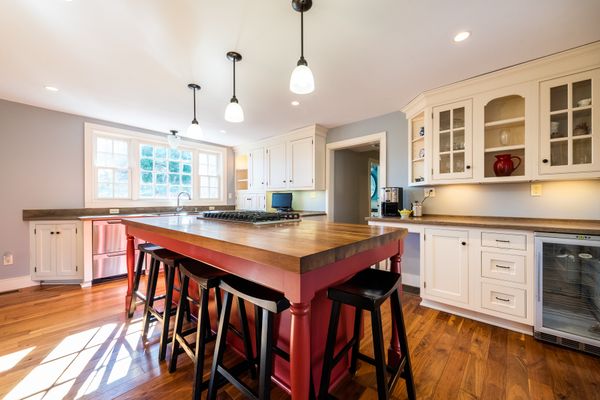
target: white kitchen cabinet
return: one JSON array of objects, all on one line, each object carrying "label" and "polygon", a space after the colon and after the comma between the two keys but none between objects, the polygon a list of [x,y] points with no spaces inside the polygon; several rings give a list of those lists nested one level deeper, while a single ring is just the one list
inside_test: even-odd
[{"label": "white kitchen cabinet", "polygon": [[600,171],[600,98],[600,69],[593,70],[546,81],[540,83],[540,174],[564,174],[584,172]]},{"label": "white kitchen cabinet", "polygon": [[439,180],[471,178],[473,174],[472,165],[472,109],[471,99],[463,101],[457,102],[433,108],[433,180]]},{"label": "white kitchen cabinet", "polygon": [[314,140],[312,136],[289,141],[287,145],[288,175],[288,187],[291,189],[312,189],[314,182]]},{"label": "white kitchen cabinet", "polygon": [[248,157],[248,190],[253,191],[264,191],[266,186],[265,177],[265,149],[261,147],[250,150]]},{"label": "white kitchen cabinet", "polygon": [[462,303],[469,303],[469,272],[468,231],[464,230],[444,229],[425,229],[425,251],[424,290],[426,295]]},{"label": "white kitchen cabinet", "polygon": [[31,275],[33,280],[70,280],[83,278],[82,247],[82,231],[80,221],[66,222],[43,222],[31,222],[30,227],[30,245]]},{"label": "white kitchen cabinet", "polygon": [[272,145],[266,148],[267,170],[267,189],[271,190],[284,189],[288,188],[286,168],[286,142],[281,142]]}]

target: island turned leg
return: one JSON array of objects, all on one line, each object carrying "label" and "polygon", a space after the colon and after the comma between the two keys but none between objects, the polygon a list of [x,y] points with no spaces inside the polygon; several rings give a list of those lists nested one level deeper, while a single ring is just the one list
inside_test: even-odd
[{"label": "island turned leg", "polygon": [[292,400],[308,400],[310,391],[310,382],[311,356],[310,345],[311,341],[310,332],[310,303],[292,303],[290,308],[291,314],[290,363],[291,387]]},{"label": "island turned leg", "polygon": [[134,282],[134,264],[135,258],[134,237],[130,235],[127,235],[127,255],[126,259],[127,263],[127,292],[125,302],[125,310],[128,317],[130,317],[129,313],[130,303],[132,298],[132,294]]},{"label": "island turned leg", "polygon": [[[391,308],[392,328],[392,333],[390,342],[390,346],[388,350],[388,362],[389,366],[394,367],[398,367],[401,357],[401,352],[400,348],[398,332],[396,320],[396,316],[393,311],[393,307],[389,307]],[[401,273],[401,253],[398,253],[390,258],[390,271],[398,273]],[[401,287],[399,289],[401,292]]]}]

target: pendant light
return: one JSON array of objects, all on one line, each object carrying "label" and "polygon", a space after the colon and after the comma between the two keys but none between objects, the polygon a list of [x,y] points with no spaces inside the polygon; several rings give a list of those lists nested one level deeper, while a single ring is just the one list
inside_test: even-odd
[{"label": "pendant light", "polygon": [[300,12],[301,18],[301,55],[294,70],[293,70],[290,81],[290,89],[293,93],[300,94],[307,94],[313,92],[315,87],[313,74],[309,67],[307,62],[304,57],[303,52],[303,16],[304,12],[309,10],[312,6],[312,0],[292,0],[292,6],[295,11]]},{"label": "pendant light", "polygon": [[191,123],[186,132],[186,136],[195,139],[202,139],[202,130],[200,127],[196,118],[196,90],[200,90],[202,88],[198,84],[190,83],[187,87],[193,90],[193,101],[194,117]]},{"label": "pendant light", "polygon": [[181,137],[177,135],[178,131],[176,130],[170,130],[171,134],[167,134],[168,145],[169,143],[170,148],[175,149],[178,147],[181,141]]},{"label": "pendant light", "polygon": [[224,117],[226,121],[235,123],[244,122],[244,115],[242,107],[239,105],[238,100],[236,96],[236,74],[235,70],[236,62],[242,61],[242,56],[236,52],[231,51],[227,53],[227,57],[233,64],[233,95],[230,102],[226,108]]}]

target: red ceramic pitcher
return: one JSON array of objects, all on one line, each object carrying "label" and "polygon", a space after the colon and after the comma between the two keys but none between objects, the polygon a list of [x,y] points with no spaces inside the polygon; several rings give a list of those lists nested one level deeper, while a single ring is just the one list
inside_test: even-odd
[{"label": "red ceramic pitcher", "polygon": [[[495,156],[496,160],[493,166],[493,169],[497,177],[498,176],[510,176],[520,165],[522,161],[519,156],[514,156],[510,154],[500,154]],[[516,167],[511,159],[517,159],[518,161]]]}]

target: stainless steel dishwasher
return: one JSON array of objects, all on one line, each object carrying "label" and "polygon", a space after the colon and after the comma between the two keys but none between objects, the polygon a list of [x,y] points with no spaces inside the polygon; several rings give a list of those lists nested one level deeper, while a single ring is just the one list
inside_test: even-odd
[{"label": "stainless steel dishwasher", "polygon": [[[97,282],[111,278],[121,277],[127,274],[127,265],[126,248],[127,240],[125,227],[120,219],[112,219],[110,220],[103,220],[93,221],[92,225],[93,229],[92,235],[93,275],[93,282]],[[135,245],[135,259],[136,261],[139,253],[137,247],[139,242],[136,238]]]}]

